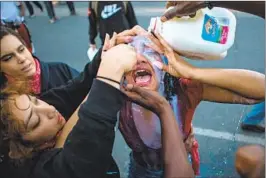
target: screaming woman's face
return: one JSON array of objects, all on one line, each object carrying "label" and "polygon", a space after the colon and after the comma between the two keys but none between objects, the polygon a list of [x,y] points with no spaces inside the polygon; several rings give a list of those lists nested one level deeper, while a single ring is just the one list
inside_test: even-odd
[{"label": "screaming woman's face", "polygon": [[132,71],[128,73],[125,77],[126,80],[128,84],[131,84],[146,88],[152,90],[157,91],[159,88],[160,83],[163,78],[164,74],[163,72],[154,65],[153,64],[154,61],[158,61],[162,63],[162,59],[159,53],[155,52],[154,50],[147,46],[146,47],[147,40],[146,38],[141,36],[136,36],[131,44],[136,50],[138,54],[137,57],[137,64],[133,67]]}]

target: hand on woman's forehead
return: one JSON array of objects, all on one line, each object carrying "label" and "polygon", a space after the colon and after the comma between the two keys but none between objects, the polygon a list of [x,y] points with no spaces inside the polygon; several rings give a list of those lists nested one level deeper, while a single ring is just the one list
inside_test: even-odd
[{"label": "hand on woman's forehead", "polygon": [[148,46],[152,44],[151,40],[144,36],[136,36],[130,44],[130,45],[134,47],[137,53],[140,54],[146,58],[149,62],[153,63],[155,61],[162,61],[160,54]]}]

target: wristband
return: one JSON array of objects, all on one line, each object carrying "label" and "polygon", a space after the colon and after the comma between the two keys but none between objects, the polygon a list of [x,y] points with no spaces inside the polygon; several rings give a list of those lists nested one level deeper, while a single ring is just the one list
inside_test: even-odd
[{"label": "wristband", "polygon": [[114,82],[120,85],[120,82],[117,81],[106,77],[101,76],[97,76],[96,78],[100,78],[103,79]]}]

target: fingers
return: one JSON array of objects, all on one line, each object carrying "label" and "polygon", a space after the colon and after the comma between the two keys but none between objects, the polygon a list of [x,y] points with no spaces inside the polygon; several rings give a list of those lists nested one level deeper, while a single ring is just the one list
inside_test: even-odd
[{"label": "fingers", "polygon": [[178,7],[176,6],[174,7],[163,14],[162,18],[161,16],[161,21],[164,22],[171,19],[177,15],[178,15],[177,12],[178,8],[177,10]]},{"label": "fingers", "polygon": [[110,41],[109,48],[111,48],[115,46],[116,44],[117,34],[118,33],[114,32],[112,37]]},{"label": "fingers", "polygon": [[164,48],[158,39],[151,33],[150,33],[146,35],[148,39],[149,38],[151,41],[151,43],[144,44],[147,46],[151,48],[157,52],[161,54],[163,54],[163,48]]},{"label": "fingers", "polygon": [[116,44],[120,44],[129,43],[133,41],[133,37],[131,36],[121,36],[117,35],[117,37]]},{"label": "fingers", "polygon": [[137,94],[142,98],[144,98],[148,92],[148,91],[140,87],[132,85],[133,84],[128,84],[125,88],[127,91],[134,92]]},{"label": "fingers", "polygon": [[102,49],[104,50],[102,51],[107,51],[109,49],[110,43],[110,38],[109,34],[106,33],[104,44]]},{"label": "fingers", "polygon": [[141,102],[142,98],[143,100],[142,96],[140,96],[137,92],[136,94],[133,90],[132,92],[132,88],[135,87],[131,84],[128,84],[128,85],[123,88],[124,87],[121,87],[121,91],[125,94],[133,101],[137,103]]},{"label": "fingers", "polygon": [[162,70],[169,73],[169,66],[162,63],[158,61],[156,61],[152,63],[161,70]]},{"label": "fingers", "polygon": [[174,6],[178,3],[175,1],[167,1],[166,5],[166,9],[167,9],[172,6]]},{"label": "fingers", "polygon": [[135,26],[131,29],[130,30],[126,30],[118,34],[118,36],[133,36],[140,35],[144,35],[148,33],[146,30],[141,27],[137,25]]},{"label": "fingers", "polygon": [[173,52],[173,50],[169,45],[162,37],[159,33],[157,33],[155,34],[158,39],[164,48],[167,52]]}]

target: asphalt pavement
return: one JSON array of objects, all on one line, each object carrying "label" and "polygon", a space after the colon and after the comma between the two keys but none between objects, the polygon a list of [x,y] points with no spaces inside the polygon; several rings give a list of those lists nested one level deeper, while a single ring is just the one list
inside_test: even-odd
[{"label": "asphalt pavement", "polygon": [[[234,167],[235,151],[240,146],[248,144],[265,144],[265,135],[247,132],[242,131],[239,125],[242,117],[250,110],[251,106],[248,106],[202,102],[197,109],[195,115],[193,123],[195,128],[195,133],[200,145],[201,167],[201,177],[238,177]],[[57,5],[55,9],[57,15],[60,19],[55,24],[50,24],[46,12],[41,13],[34,7],[37,13],[36,17],[30,19],[26,18],[33,40],[37,56],[44,61],[59,61],[64,62],[81,71],[88,61],[87,52],[89,44],[88,33],[87,2],[75,2],[76,9],[78,16],[69,16],[69,11],[66,5]],[[201,67],[230,68],[240,68],[254,70],[265,74],[264,60],[265,58],[265,21],[255,16],[244,13],[235,12],[237,20],[237,25],[235,43],[233,47],[229,50],[226,58],[219,61],[189,61],[195,65]],[[147,28],[151,17],[160,16],[164,10],[165,2],[133,2],[133,6],[139,23],[142,27]],[[119,166],[122,178],[126,177],[127,166],[129,159],[128,154],[130,150],[126,145],[119,131],[117,133],[113,154]],[[97,39],[98,44],[100,44],[98,37]]]}]

